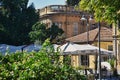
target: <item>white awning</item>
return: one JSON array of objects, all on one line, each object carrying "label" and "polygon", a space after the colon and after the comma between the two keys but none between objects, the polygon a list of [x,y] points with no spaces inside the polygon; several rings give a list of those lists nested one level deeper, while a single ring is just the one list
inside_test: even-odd
[{"label": "white awning", "polygon": [[[67,43],[61,46],[60,47],[60,52],[64,54],[62,55],[69,54],[86,54],[84,55],[88,54],[91,54],[96,55],[94,54],[99,53],[99,48],[95,46],[87,44],[83,45],[76,44],[72,43]],[[101,53],[101,54],[110,55],[114,54],[113,53],[112,51],[109,51],[105,49],[101,48],[100,47]]]}]

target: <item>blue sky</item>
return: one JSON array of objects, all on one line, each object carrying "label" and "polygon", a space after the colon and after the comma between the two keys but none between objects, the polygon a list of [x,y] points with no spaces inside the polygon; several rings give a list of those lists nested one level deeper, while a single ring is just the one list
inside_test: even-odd
[{"label": "blue sky", "polygon": [[64,5],[65,4],[65,0],[29,0],[29,4],[31,4],[33,2],[35,6],[36,9],[42,8],[48,5]]}]

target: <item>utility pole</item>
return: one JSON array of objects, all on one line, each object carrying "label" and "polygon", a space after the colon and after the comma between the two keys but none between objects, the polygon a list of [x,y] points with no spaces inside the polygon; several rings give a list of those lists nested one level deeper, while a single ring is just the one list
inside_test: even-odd
[{"label": "utility pole", "polygon": [[100,46],[101,48],[100,43],[100,28],[101,30],[100,25],[100,20],[98,23],[98,44],[99,50],[98,57],[99,57],[98,61],[99,69],[98,68],[99,72],[99,80],[101,80],[101,51]]}]

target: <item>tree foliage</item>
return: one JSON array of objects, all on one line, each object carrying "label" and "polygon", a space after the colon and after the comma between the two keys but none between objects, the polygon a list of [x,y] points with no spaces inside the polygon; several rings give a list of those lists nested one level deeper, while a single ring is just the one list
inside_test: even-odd
[{"label": "tree foliage", "polygon": [[78,3],[82,0],[67,0],[67,5],[72,6],[78,5]]},{"label": "tree foliage", "polygon": [[49,41],[52,41],[57,38],[59,37],[57,36],[61,36],[64,32],[63,30],[53,23],[53,24],[50,28],[46,29],[48,30],[48,34],[51,40]]},{"label": "tree foliage", "polygon": [[33,24],[32,30],[29,34],[32,41],[36,41],[36,40],[40,41],[41,45],[47,38],[50,38],[50,41],[53,42],[53,40],[57,40],[55,41],[56,43],[58,39],[55,38],[59,38],[57,37],[62,35],[64,31],[60,28],[54,24],[49,28],[46,27],[46,25],[40,22],[37,22],[34,26]]},{"label": "tree foliage", "polygon": [[32,30],[29,34],[30,37],[32,41],[36,41],[37,40],[41,42],[42,44],[48,36],[47,34],[47,30],[45,24],[38,22],[32,26]]},{"label": "tree foliage", "polygon": [[80,79],[81,80],[85,80],[84,77],[85,76],[82,76],[69,65],[68,65],[65,63],[61,63],[60,59],[59,61],[59,56],[60,56],[59,52],[55,52],[54,49],[51,44],[49,40],[45,40],[47,41],[43,44],[43,48],[38,52],[33,52],[29,53],[29,54],[24,52],[24,53],[19,52],[12,54],[8,54],[4,56],[1,56],[0,54],[0,79],[3,80],[3,79],[6,80],[76,80]]},{"label": "tree foliage", "polygon": [[120,10],[120,0],[81,0],[79,4],[79,5],[82,10],[91,11],[93,12],[96,20],[99,21],[105,21],[109,23],[116,23],[118,19],[120,19],[119,15],[120,17],[120,14],[118,13]]},{"label": "tree foliage", "polygon": [[[30,41],[28,34],[31,30],[32,25],[37,22],[39,17],[38,14],[37,15],[36,11],[33,4],[32,4],[28,6],[28,0],[0,0],[1,5],[0,8],[0,23],[4,28],[5,32],[4,30],[5,34],[3,35],[1,34],[0,33],[1,37],[3,37],[0,41],[0,43],[3,43],[16,45],[20,45],[29,43]],[[5,36],[9,37],[8,38],[4,38],[4,35]],[[6,41],[3,40],[6,39]]]}]

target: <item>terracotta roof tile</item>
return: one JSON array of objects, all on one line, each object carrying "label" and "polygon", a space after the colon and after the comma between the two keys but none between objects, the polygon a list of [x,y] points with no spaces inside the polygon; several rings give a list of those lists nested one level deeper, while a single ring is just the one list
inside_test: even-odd
[{"label": "terracotta roof tile", "polygon": [[[101,41],[112,41],[113,37],[112,39],[112,29],[107,28],[105,27],[101,27],[100,32],[101,36],[100,34]],[[68,38],[65,40],[77,43],[80,43],[87,42],[87,32],[83,32],[85,33],[82,33],[78,35]],[[89,33],[89,42],[91,42],[95,40],[98,40],[98,28],[97,28],[93,30],[90,30]]]},{"label": "terracotta roof tile", "polygon": [[[100,34],[101,34],[100,37],[101,41],[112,41],[113,40],[112,33],[112,29],[110,29],[105,27],[101,27]],[[98,40],[98,37],[95,39]]]}]

